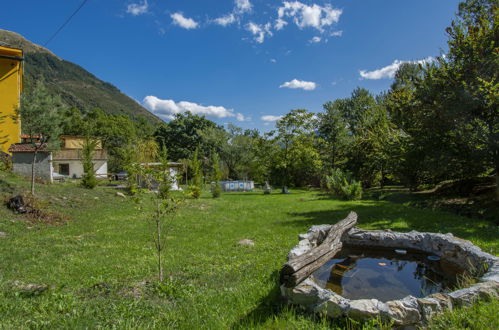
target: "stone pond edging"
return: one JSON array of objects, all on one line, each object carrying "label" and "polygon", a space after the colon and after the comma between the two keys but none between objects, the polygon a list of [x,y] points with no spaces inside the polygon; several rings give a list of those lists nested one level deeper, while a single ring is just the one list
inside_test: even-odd
[{"label": "stone pond edging", "polygon": [[[499,297],[499,258],[484,252],[469,241],[457,238],[450,234],[443,234],[412,231],[407,233],[393,232],[389,230],[362,230],[354,227],[345,234],[342,240],[344,244],[357,246],[417,249],[432,254],[468,268],[479,270],[484,268],[488,270],[479,278],[477,283],[466,288],[447,293],[436,293],[423,298],[408,296],[402,299],[383,302],[376,299],[367,299],[349,300],[330,290],[321,288],[310,276],[295,286],[290,288],[282,284],[281,289],[282,296],[291,304],[300,306],[312,312],[321,313],[333,318],[345,316],[360,320],[379,318],[386,321],[393,321],[396,326],[408,326],[427,323],[432,316],[454,307],[471,305],[478,298]],[[299,244],[292,249],[288,256],[288,261],[298,257],[312,250],[321,244],[328,235],[332,225],[320,225],[311,227],[307,234],[299,234]]]}]

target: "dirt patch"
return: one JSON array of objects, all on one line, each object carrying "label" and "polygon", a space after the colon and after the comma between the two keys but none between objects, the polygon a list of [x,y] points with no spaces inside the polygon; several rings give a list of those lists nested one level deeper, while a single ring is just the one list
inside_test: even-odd
[{"label": "dirt patch", "polygon": [[[26,195],[21,195],[10,197],[5,200],[5,204],[16,213],[21,215],[20,216],[24,219],[29,221],[32,225],[40,224],[56,226],[64,225],[69,219],[68,217],[48,209],[48,202],[47,202],[29,194]],[[13,210],[12,199],[16,198],[18,203],[20,203],[19,208]]]}]

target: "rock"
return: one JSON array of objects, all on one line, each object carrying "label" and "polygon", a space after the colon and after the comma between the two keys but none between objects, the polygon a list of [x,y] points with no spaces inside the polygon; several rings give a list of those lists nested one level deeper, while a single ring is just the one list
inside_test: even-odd
[{"label": "rock", "polygon": [[429,298],[436,300],[443,310],[444,309],[448,309],[452,310],[453,307],[452,302],[452,301],[449,295],[441,293],[436,293],[426,297]]},{"label": "rock", "polygon": [[121,192],[116,192],[116,194],[115,195],[119,197],[126,198],[126,195]]},{"label": "rock", "polygon": [[367,320],[378,317],[380,313],[378,306],[379,301],[375,299],[360,299],[356,300],[350,301],[349,308],[347,315],[352,318],[362,320]]},{"label": "rock", "polygon": [[333,294],[330,290],[325,290],[317,286],[315,282],[309,279],[307,279],[294,288],[290,291],[288,291],[289,295],[289,299],[292,303],[300,305],[310,309],[316,308],[318,304],[319,305],[329,300]]},{"label": "rock", "polygon": [[243,239],[238,242],[240,245],[253,246],[255,245],[254,241],[253,241],[249,239]]},{"label": "rock", "polygon": [[394,321],[396,325],[405,325],[418,324],[421,320],[421,315],[418,308],[419,306],[416,298],[411,296],[406,297],[406,298],[399,300],[390,301],[385,304],[388,306],[388,314],[390,317]]},{"label": "rock", "polygon": [[347,300],[344,298],[336,294],[335,294],[331,296],[327,302],[327,315],[332,318],[336,318],[341,316],[345,314],[345,310],[347,310],[349,306]]},{"label": "rock", "polygon": [[469,306],[475,301],[479,299],[489,298],[494,297],[498,297],[499,287],[499,282],[483,282],[485,283],[480,283],[467,288],[466,288],[449,293],[449,295],[452,299],[453,305],[460,306]]},{"label": "rock", "polygon": [[0,232],[0,238],[4,238],[8,236],[8,234],[4,232]]},{"label": "rock", "polygon": [[35,284],[31,283],[29,285],[19,281],[15,281],[12,285],[13,288],[27,293],[40,293],[45,291],[49,288],[48,287],[47,285]]},{"label": "rock", "polygon": [[490,281],[499,282],[499,260],[497,261],[495,261],[489,268],[487,272],[481,279],[482,282],[486,282]]},{"label": "rock", "polygon": [[440,303],[440,301],[434,298],[426,297],[428,298],[421,298],[417,300],[418,302],[419,308],[421,312],[421,315],[423,319],[426,323],[430,320],[432,316],[438,313],[442,312],[443,309]]},{"label": "rock", "polygon": [[[380,317],[384,321],[393,321],[395,326],[411,327],[420,326],[425,326],[434,315],[457,306],[468,306],[478,299],[499,297],[499,258],[484,252],[469,241],[455,237],[451,234],[428,233],[413,231],[406,233],[395,232],[387,230],[376,230],[370,231],[352,228],[340,239],[342,243],[367,249],[372,248],[414,249],[428,253],[456,265],[466,265],[468,271],[476,271],[479,275],[481,270],[486,270],[485,274],[478,279],[479,283],[463,289],[448,293],[436,293],[426,297],[418,298],[409,295],[403,299],[390,301],[384,303],[374,299],[349,300],[329,290],[324,288],[315,281],[312,274],[294,287],[281,287],[281,293],[290,303],[298,305],[310,311],[318,313],[324,313],[333,318],[348,316],[355,319],[364,320]],[[311,226],[307,234],[299,234],[299,243],[288,253],[288,261],[307,253],[322,243],[331,229],[331,225]]]}]

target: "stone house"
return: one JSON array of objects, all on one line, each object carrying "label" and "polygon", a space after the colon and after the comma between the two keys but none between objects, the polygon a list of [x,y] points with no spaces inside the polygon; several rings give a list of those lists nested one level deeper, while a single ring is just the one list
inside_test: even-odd
[{"label": "stone house", "polygon": [[[36,157],[35,176],[51,182],[56,178],[64,177],[67,178],[81,178],[84,174],[82,160],[83,162],[82,152],[84,141],[84,137],[74,136],[60,136],[62,145],[61,149],[55,152],[50,151],[43,148],[39,150]],[[30,176],[34,150],[32,139],[27,136],[21,136],[22,143],[12,144],[9,151],[12,155],[13,172],[20,174]],[[107,178],[107,160],[108,158],[106,150],[102,148],[101,142],[99,141],[93,156],[94,169],[98,178]]]}]

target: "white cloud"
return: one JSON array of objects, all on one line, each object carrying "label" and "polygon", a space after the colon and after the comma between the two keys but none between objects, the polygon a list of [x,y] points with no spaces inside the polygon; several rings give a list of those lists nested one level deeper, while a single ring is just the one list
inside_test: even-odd
[{"label": "white cloud", "polygon": [[249,119],[250,118],[246,118],[243,114],[239,113],[236,113],[235,118],[236,116],[236,120],[241,122],[244,121],[248,121]]},{"label": "white cloud", "polygon": [[288,23],[284,20],[280,18],[279,17],[276,21],[274,26],[277,31],[278,31],[284,28]]},{"label": "white cloud", "polygon": [[236,22],[236,18],[234,14],[231,13],[221,17],[214,19],[214,22],[219,25],[224,26],[224,27],[233,23]]},{"label": "white cloud", "polygon": [[209,116],[209,117],[222,118],[234,117],[239,121],[245,121],[246,119],[241,113],[234,113],[233,109],[227,109],[222,106],[204,106],[196,103],[184,101],[176,102],[173,100],[164,100],[154,96],[146,96],[141,104],[154,114],[164,120],[172,120],[175,114],[184,113],[189,111],[193,114]]},{"label": "white cloud", "polygon": [[249,22],[246,26],[246,30],[252,33],[254,37],[254,40],[258,43],[263,43],[266,35],[271,36],[272,36],[272,33],[270,29],[272,24],[268,23],[264,25],[260,25],[253,22]]},{"label": "white cloud", "polygon": [[235,0],[235,11],[238,13],[244,13],[251,12],[252,8],[252,5],[249,0]]},{"label": "white cloud", "polygon": [[184,17],[182,13],[175,13],[170,15],[172,19],[174,24],[186,29],[193,29],[197,28],[199,24],[195,21],[193,19]]},{"label": "white cloud", "polygon": [[321,42],[322,38],[318,36],[314,36],[313,38],[308,41],[311,43],[317,43]]},{"label": "white cloud", "polygon": [[147,13],[148,11],[148,5],[147,0],[143,0],[145,1],[142,4],[138,3],[132,3],[127,6],[127,10],[126,12],[134,16],[135,16]]},{"label": "white cloud", "polygon": [[275,63],[277,63],[277,60],[275,58],[271,58],[270,61],[270,62]]},{"label": "white cloud", "polygon": [[339,30],[341,31],[335,31],[331,33],[331,36],[336,37],[341,37],[343,33],[343,31]]},{"label": "white cloud", "polygon": [[279,30],[283,28],[286,24],[283,23],[285,18],[290,18],[301,29],[308,27],[314,28],[323,33],[325,28],[339,22],[340,17],[342,13],[342,9],[335,9],[329,4],[322,6],[315,4],[310,5],[310,6],[297,1],[292,2],[284,1],[282,6],[278,8],[278,18],[275,24],[276,29]]},{"label": "white cloud", "polygon": [[261,120],[268,123],[275,122],[283,118],[283,116],[267,115],[261,116]]},{"label": "white cloud", "polygon": [[292,80],[288,82],[286,82],[279,86],[279,88],[301,89],[309,91],[314,90],[316,87],[316,83],[314,82],[303,81],[295,79]]},{"label": "white cloud", "polygon": [[234,0],[234,7],[232,12],[225,15],[212,20],[210,21],[221,26],[225,27],[236,22],[239,22],[241,17],[246,13],[250,13],[253,6],[249,0]]},{"label": "white cloud", "polygon": [[362,78],[367,79],[375,80],[389,78],[393,78],[397,71],[400,66],[405,63],[424,64],[429,63],[434,61],[434,57],[429,57],[423,60],[413,61],[406,61],[396,60],[391,64],[382,68],[372,71],[360,70],[359,73]]}]

